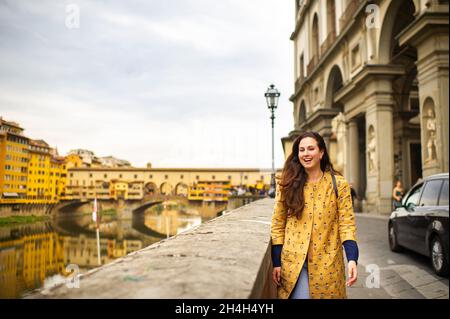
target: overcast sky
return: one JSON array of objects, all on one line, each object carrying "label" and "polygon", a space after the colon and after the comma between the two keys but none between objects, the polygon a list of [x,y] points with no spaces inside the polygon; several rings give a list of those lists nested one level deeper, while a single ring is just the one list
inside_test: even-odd
[{"label": "overcast sky", "polygon": [[134,166],[143,166],[150,161],[154,167],[238,167],[271,168],[271,136],[270,113],[263,96],[269,84],[274,83],[281,93],[275,124],[275,165],[281,168],[284,158],[280,139],[293,129],[293,107],[288,97],[293,93],[293,45],[289,38],[294,28],[294,0],[204,0],[50,1],[0,0],[0,117],[20,123],[29,138],[43,139],[63,155],[75,148],[89,149],[99,156],[113,156],[131,161]]}]

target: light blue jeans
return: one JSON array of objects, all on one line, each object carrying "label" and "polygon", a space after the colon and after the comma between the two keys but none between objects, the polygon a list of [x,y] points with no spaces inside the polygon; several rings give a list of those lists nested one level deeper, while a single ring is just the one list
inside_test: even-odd
[{"label": "light blue jeans", "polygon": [[309,292],[309,284],[308,273],[307,262],[305,259],[305,261],[295,286],[290,296],[290,299],[310,299]]}]

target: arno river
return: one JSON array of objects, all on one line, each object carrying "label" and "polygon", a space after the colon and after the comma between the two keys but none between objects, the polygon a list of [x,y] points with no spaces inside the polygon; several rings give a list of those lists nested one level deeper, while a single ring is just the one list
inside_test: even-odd
[{"label": "arno river", "polygon": [[[21,298],[33,290],[42,287],[49,287],[68,280],[75,273],[81,274],[92,268],[98,267],[96,225],[92,218],[92,214],[73,214],[69,213],[59,214],[51,220],[30,224],[7,226],[0,227],[0,298]],[[134,215],[126,219],[118,219],[115,211],[102,215],[101,222],[99,226],[100,240],[100,258],[103,265],[123,256],[198,225],[212,217],[202,217],[197,208],[188,206],[183,209],[171,209],[154,207],[139,215]]]}]

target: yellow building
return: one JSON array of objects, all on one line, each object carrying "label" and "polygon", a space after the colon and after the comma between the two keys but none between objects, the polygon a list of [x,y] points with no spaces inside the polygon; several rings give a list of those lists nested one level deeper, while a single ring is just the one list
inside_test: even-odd
[{"label": "yellow building", "polygon": [[45,141],[39,140],[29,140],[29,152],[28,175],[27,191],[28,203],[54,203],[51,185],[52,182],[50,177],[51,169],[51,149]]},{"label": "yellow building", "polygon": [[70,154],[65,157],[66,167],[68,168],[66,169],[83,167],[83,161],[81,157],[79,155],[75,154]]},{"label": "yellow building", "polygon": [[20,127],[17,123],[3,120],[0,116],[0,204],[50,204],[57,203],[61,198],[65,198],[67,175],[67,167],[66,162],[74,163],[77,168],[81,159],[75,155],[70,157],[67,161],[64,157],[58,156],[57,151],[53,149],[43,140],[33,140],[23,135],[24,129]]},{"label": "yellow building", "polygon": [[127,182],[119,181],[115,181],[113,180],[110,184],[110,195],[114,200],[121,199],[127,200],[128,198],[128,193],[129,189],[128,184]]},{"label": "yellow building", "polygon": [[67,169],[64,157],[56,156],[52,156],[50,163],[50,185],[52,197],[52,201],[58,201],[65,198],[65,193],[67,177]]},{"label": "yellow building", "polygon": [[28,147],[29,139],[23,135],[24,129],[20,127],[17,123],[5,121],[0,116],[0,199],[0,203],[22,203],[26,201],[27,191],[27,176],[28,154]]},{"label": "yellow building", "polygon": [[201,181],[197,184],[189,187],[188,195],[188,199],[191,200],[214,201],[228,201],[228,195],[231,185],[229,181]]},{"label": "yellow building", "polygon": [[34,204],[50,204],[57,203],[60,199],[65,197],[65,192],[67,176],[67,170],[65,158],[57,155],[56,151],[49,147],[49,146],[45,141],[39,140],[29,140],[29,147],[28,179],[27,188],[27,203]]}]

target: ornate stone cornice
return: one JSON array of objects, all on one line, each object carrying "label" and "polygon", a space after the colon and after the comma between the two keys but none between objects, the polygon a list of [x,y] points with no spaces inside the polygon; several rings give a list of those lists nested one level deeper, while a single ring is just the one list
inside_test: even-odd
[{"label": "ornate stone cornice", "polygon": [[374,80],[375,76],[378,79],[390,79],[396,76],[405,75],[405,70],[404,66],[398,65],[389,65],[369,64],[364,66],[360,72],[349,82],[343,86],[340,90],[336,92],[334,101],[345,101],[349,97],[356,91],[364,87],[364,85],[369,81]]},{"label": "ornate stone cornice", "polygon": [[426,11],[420,15],[398,35],[399,42],[400,46],[408,43],[414,46],[416,46],[421,42],[426,39],[428,39],[430,35],[436,34],[439,30],[448,35],[449,17],[448,5],[447,10],[433,11]]}]

